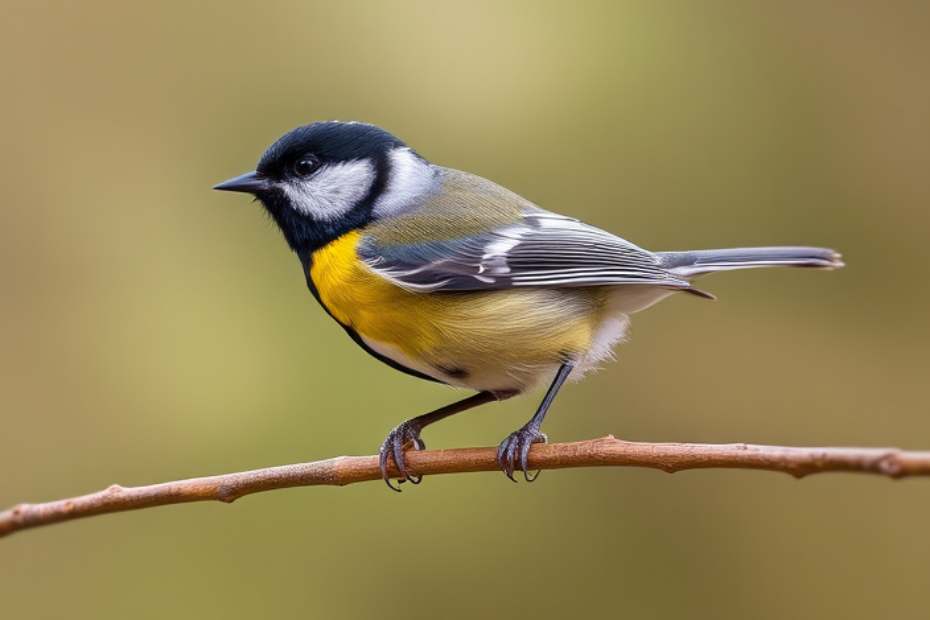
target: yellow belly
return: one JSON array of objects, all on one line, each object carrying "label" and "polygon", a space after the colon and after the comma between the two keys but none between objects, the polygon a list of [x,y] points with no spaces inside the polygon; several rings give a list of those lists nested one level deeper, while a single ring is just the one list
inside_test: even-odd
[{"label": "yellow belly", "polygon": [[524,390],[545,377],[567,357],[583,355],[591,348],[593,338],[602,322],[606,293],[601,289],[513,289],[483,292],[421,293],[404,290],[374,272],[357,258],[356,247],[361,235],[353,231],[313,253],[310,276],[324,305],[339,322],[355,331],[373,348],[402,364],[451,384],[482,390]]}]

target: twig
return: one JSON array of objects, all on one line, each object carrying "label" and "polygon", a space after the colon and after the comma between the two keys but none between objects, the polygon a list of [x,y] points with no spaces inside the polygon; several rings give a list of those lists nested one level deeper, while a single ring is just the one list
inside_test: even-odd
[{"label": "twig", "polygon": [[[626,442],[607,436],[599,439],[532,446],[529,462],[533,469],[555,469],[600,466],[628,466],[653,468],[669,472],[705,468],[737,468],[784,472],[799,478],[813,473],[832,472],[853,472],[877,474],[893,478],[930,475],[930,451],[904,451],[892,448],[787,447],[745,444],[702,444]],[[96,515],[178,503],[215,500],[229,503],[248,494],[290,487],[322,485],[342,485],[380,479],[378,456],[344,457],[135,487],[112,486],[96,493],[38,504],[21,504],[0,513],[0,537],[25,529]],[[414,473],[427,475],[497,470],[496,449],[487,447],[414,452],[407,452],[408,466]]]}]

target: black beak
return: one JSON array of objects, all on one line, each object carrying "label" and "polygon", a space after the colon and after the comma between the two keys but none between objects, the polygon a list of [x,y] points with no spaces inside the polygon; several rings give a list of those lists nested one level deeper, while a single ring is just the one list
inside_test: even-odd
[{"label": "black beak", "polygon": [[216,190],[240,192],[254,194],[265,190],[270,189],[270,183],[256,171],[252,171],[235,177],[222,182],[212,188]]}]

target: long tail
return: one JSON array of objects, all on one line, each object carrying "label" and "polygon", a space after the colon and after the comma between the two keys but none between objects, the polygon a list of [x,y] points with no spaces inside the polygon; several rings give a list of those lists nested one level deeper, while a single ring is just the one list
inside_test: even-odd
[{"label": "long tail", "polygon": [[840,254],[831,249],[812,247],[786,247],[768,247],[703,250],[679,252],[659,252],[658,256],[663,267],[672,273],[685,278],[689,278],[712,272],[739,269],[775,266],[805,267],[824,269],[836,269],[844,266]]}]

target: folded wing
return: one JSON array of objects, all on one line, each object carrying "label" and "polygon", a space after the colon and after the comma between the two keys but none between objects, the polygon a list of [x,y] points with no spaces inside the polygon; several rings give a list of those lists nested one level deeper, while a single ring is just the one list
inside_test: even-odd
[{"label": "folded wing", "polygon": [[419,292],[488,290],[521,287],[565,287],[637,284],[690,289],[688,281],[664,269],[657,256],[612,234],[574,219],[532,207],[524,209],[516,221],[498,225],[489,230],[446,239],[400,243],[383,241],[374,235],[364,237],[358,248],[360,257],[377,273],[406,289]]}]

